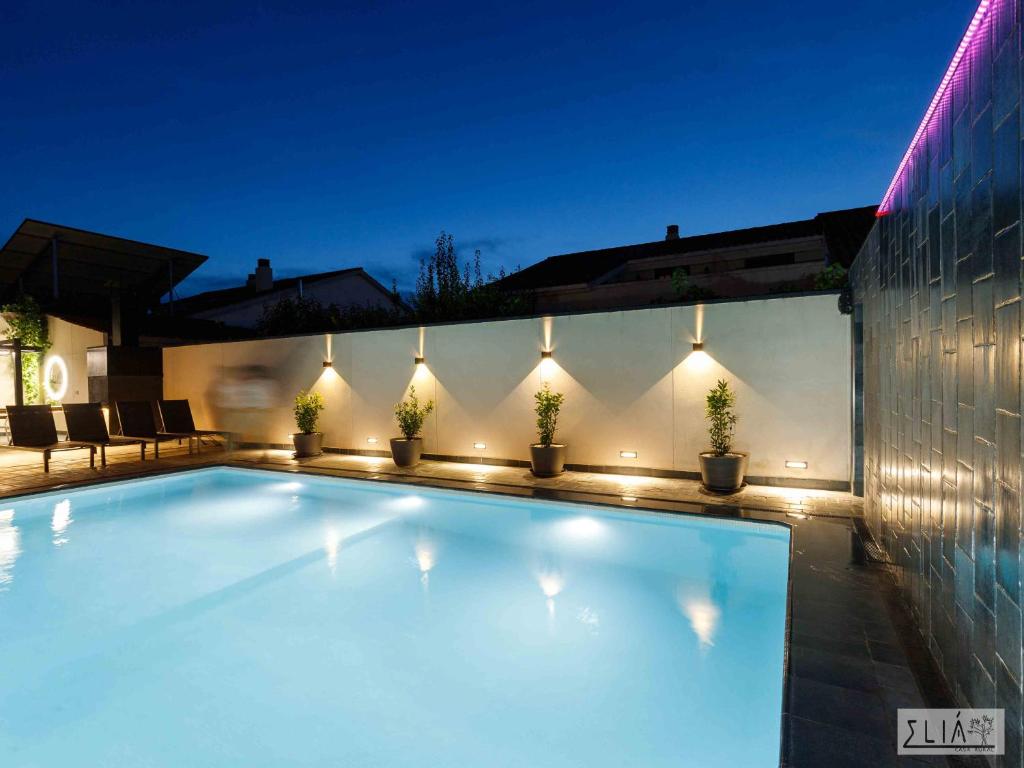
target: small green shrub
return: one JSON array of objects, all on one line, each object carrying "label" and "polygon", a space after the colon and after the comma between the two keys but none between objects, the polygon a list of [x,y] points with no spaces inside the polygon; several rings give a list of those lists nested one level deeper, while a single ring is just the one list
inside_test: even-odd
[{"label": "small green shrub", "polygon": [[406,439],[412,439],[418,436],[422,428],[425,418],[433,411],[434,405],[432,400],[421,406],[415,392],[415,387],[411,385],[408,398],[394,406],[395,417],[401,432]]},{"label": "small green shrub", "polygon": [[297,427],[301,434],[315,434],[318,430],[318,422],[320,413],[325,407],[324,400],[320,394],[302,391],[295,397],[294,414]]},{"label": "small green shrub", "polygon": [[738,418],[733,411],[735,404],[735,395],[726,380],[719,380],[714,388],[710,390],[707,396],[705,413],[709,424],[709,435],[713,454],[722,456],[730,452],[734,428]]},{"label": "small green shrub", "polygon": [[564,401],[564,394],[552,392],[546,382],[543,389],[535,393],[538,437],[539,445],[550,446],[553,442],[557,426],[557,421],[561,407]]},{"label": "small green shrub", "polygon": [[838,263],[833,263],[828,266],[821,272],[815,276],[814,286],[816,290],[829,290],[842,288],[847,285],[848,279],[847,270]]},{"label": "small green shrub", "polygon": [[38,352],[24,352],[22,356],[22,384],[25,404],[43,403],[42,390],[40,384],[40,361],[51,345],[48,335],[48,320],[36,301],[26,294],[13,303],[5,305],[0,309],[4,320],[8,326],[8,339],[19,340],[23,345],[40,348]]}]

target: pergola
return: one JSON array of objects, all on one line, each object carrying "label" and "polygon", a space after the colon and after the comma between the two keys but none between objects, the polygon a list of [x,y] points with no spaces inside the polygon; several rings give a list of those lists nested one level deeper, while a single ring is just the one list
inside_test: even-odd
[{"label": "pergola", "polygon": [[[174,287],[208,259],[205,255],[26,218],[0,249],[0,304],[12,301],[20,295],[31,295],[46,313],[64,317],[109,333],[110,343],[116,346],[132,341],[134,325],[145,312],[159,306],[162,297],[169,294],[172,312]],[[0,341],[0,351],[7,350],[14,356],[16,402],[22,403],[21,354],[39,349],[21,345],[15,340]]]}]

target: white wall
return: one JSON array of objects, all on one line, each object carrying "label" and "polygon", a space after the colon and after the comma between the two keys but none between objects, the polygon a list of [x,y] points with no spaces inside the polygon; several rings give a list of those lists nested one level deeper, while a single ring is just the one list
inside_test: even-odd
[{"label": "white wall", "polygon": [[[87,347],[102,346],[105,342],[105,335],[101,332],[71,323],[48,315],[48,331],[51,345],[40,367],[41,378],[45,373],[47,361],[52,357],[59,356],[64,362],[68,371],[68,387],[62,401],[70,403],[88,402],[88,381],[86,357]],[[54,386],[59,386],[55,380]]]},{"label": "white wall", "polygon": [[[719,377],[729,379],[738,395],[736,448],[750,453],[749,475],[845,481],[850,478],[850,319],[838,313],[834,294],[453,325],[168,348],[164,352],[165,396],[190,398],[200,426],[237,429],[247,441],[286,443],[292,430],[291,399],[300,388],[322,391],[329,404],[321,424],[328,447],[387,450],[387,439],[397,434],[391,409],[411,385],[437,405],[423,432],[427,452],[463,456],[480,455],[472,443],[486,442],[485,457],[527,460],[534,433],[533,395],[544,379],[566,395],[557,439],[568,444],[570,463],[698,471],[698,453],[708,446],[703,412],[705,395]],[[245,366],[264,366],[274,382],[249,387],[247,376],[263,379]],[[270,385],[275,389],[266,408],[245,402],[253,391],[266,392]],[[808,470],[786,469],[785,460],[806,460]],[[540,350],[551,347],[554,357],[542,367]],[[412,359],[422,350],[427,366],[418,371]],[[637,460],[620,459],[620,450],[637,450]],[[693,353],[692,344],[700,336],[705,353]],[[367,437],[379,437],[378,445],[367,444]],[[321,366],[329,356],[334,367]]]},{"label": "white wall", "polygon": [[[48,330],[51,346],[39,367],[41,387],[46,364],[50,358],[57,356],[64,360],[69,373],[67,392],[61,402],[88,402],[88,380],[86,362],[86,349],[90,346],[98,346],[104,344],[104,334],[48,315]],[[0,355],[0,405],[13,404],[15,400],[14,371],[13,357],[9,354]],[[7,323],[0,319],[0,338],[7,338],[8,328]]]}]

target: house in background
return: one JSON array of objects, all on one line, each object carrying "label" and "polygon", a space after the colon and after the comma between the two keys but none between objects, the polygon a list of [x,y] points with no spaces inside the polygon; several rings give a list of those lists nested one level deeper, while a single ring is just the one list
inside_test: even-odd
[{"label": "house in background", "polygon": [[302,297],[315,299],[324,306],[335,305],[340,309],[360,307],[364,308],[399,309],[404,306],[394,294],[360,267],[351,268],[275,280],[269,259],[259,258],[255,272],[249,275],[245,285],[232,288],[210,291],[176,300],[174,309],[177,315],[220,323],[230,327],[255,329],[266,308],[284,299]]},{"label": "house in background", "polygon": [[[830,264],[837,263],[848,269],[874,223],[877,205],[822,213],[811,219],[681,238],[677,224],[668,226],[665,240],[554,256],[504,278],[497,284],[505,290],[531,292],[534,297],[536,311],[609,309],[651,305],[689,298],[734,298],[815,289],[815,278]],[[684,276],[689,295],[679,295],[679,275]]]}]

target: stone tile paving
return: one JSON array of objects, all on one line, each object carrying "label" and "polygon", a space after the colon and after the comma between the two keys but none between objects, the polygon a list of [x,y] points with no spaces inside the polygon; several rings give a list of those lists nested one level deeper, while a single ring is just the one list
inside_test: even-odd
[{"label": "stone tile paving", "polygon": [[340,469],[374,473],[383,479],[392,476],[436,478],[464,483],[514,486],[611,495],[642,501],[655,500],[708,505],[725,505],[750,509],[800,513],[817,516],[853,517],[862,515],[863,500],[848,493],[820,490],[748,485],[735,494],[713,494],[703,490],[700,483],[692,480],[583,472],[567,472],[556,478],[535,478],[527,468],[434,461],[425,461],[413,469],[400,469],[388,458],[338,454],[325,454],[314,459],[294,460],[289,451],[275,449],[235,451],[234,457],[240,460],[293,464],[321,469]]}]

